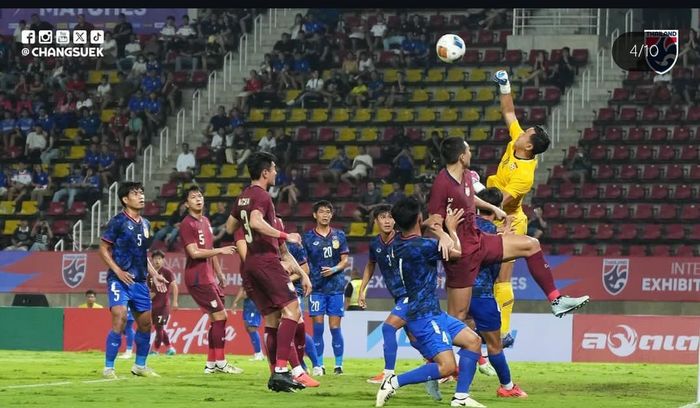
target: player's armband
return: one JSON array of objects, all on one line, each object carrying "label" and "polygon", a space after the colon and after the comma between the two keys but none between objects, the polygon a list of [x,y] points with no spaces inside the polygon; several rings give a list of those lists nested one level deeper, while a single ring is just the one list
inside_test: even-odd
[{"label": "player's armband", "polygon": [[478,193],[486,188],[480,181],[480,177],[478,173],[472,170],[470,170],[474,192],[478,194]]}]

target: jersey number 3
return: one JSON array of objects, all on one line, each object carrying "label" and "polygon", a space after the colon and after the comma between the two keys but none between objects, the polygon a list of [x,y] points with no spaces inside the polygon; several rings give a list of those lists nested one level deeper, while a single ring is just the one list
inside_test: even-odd
[{"label": "jersey number 3", "polygon": [[252,243],[253,241],[252,232],[251,230],[247,212],[243,210],[243,211],[240,212],[240,217],[242,221],[244,229],[245,229],[245,239],[248,244]]}]

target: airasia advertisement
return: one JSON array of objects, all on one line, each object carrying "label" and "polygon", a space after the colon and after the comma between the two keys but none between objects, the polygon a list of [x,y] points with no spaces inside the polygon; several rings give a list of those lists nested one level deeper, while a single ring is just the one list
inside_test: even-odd
[{"label": "airasia advertisement", "polygon": [[573,328],[572,361],[576,362],[649,363],[669,363],[696,364],[698,360],[698,349],[700,341],[700,316],[632,316],[610,315],[582,315],[574,315]]}]

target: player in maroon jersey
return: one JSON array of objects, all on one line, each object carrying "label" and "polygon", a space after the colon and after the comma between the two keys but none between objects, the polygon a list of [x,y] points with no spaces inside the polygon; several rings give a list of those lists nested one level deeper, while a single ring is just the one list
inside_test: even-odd
[{"label": "player in maroon jersey", "polygon": [[183,199],[187,209],[187,215],[181,220],[179,235],[184,245],[187,258],[185,270],[185,283],[191,296],[204,312],[208,314],[211,322],[208,339],[209,350],[204,372],[206,374],[217,373],[238,374],[243,371],[226,361],[224,349],[225,345],[226,316],[225,301],[222,289],[226,286],[226,279],[217,255],[232,255],[235,251],[235,246],[226,246],[219,248],[213,248],[213,235],[211,226],[207,217],[203,215],[204,199],[201,189],[195,185],[187,189],[184,194]]},{"label": "player in maroon jersey", "polygon": [[468,143],[464,139],[457,137],[451,137],[444,140],[441,146],[441,154],[446,163],[446,167],[440,171],[432,185],[428,208],[430,217],[425,224],[432,226],[442,226],[448,210],[464,209],[464,222],[459,225],[458,233],[462,249],[462,258],[453,262],[445,262],[446,282],[448,298],[448,314],[465,321],[471,298],[471,290],[481,265],[511,260],[524,257],[530,272],[535,280],[550,300],[553,314],[560,317],[586,304],[589,300],[588,296],[573,298],[561,295],[557,289],[549,266],[545,260],[538,240],[525,235],[497,235],[482,233],[475,225],[476,207],[486,209],[494,213],[499,220],[506,216],[503,210],[478,198],[474,189],[469,169],[471,154]]},{"label": "player in maroon jersey", "polygon": [[[268,382],[268,388],[274,391],[292,392],[306,387],[292,377],[302,373],[293,372],[300,366],[294,344],[294,339],[301,313],[294,286],[287,271],[282,267],[279,250],[278,239],[282,239],[288,242],[301,243],[301,236],[296,233],[287,233],[273,227],[276,216],[274,206],[267,189],[274,184],[277,172],[274,155],[259,151],[250,157],[247,163],[252,183],[239,195],[233,207],[232,213],[227,222],[227,232],[232,234],[240,227],[247,245],[247,254],[242,270],[243,287],[265,318],[265,332],[267,340],[271,337],[276,339],[276,359],[274,371]],[[302,284],[307,294],[311,289],[311,283],[305,275],[302,279]],[[288,369],[288,362],[294,367],[291,373]]]},{"label": "player in maroon jersey", "polygon": [[[167,287],[167,292],[163,293],[157,291],[151,277],[148,282],[151,295],[152,307],[152,321],[155,328],[156,334],[152,349],[152,353],[157,354],[162,343],[168,348],[166,354],[173,355],[176,353],[170,342],[169,337],[165,329],[169,320],[171,307],[175,311],[178,307],[178,284],[172,271],[164,265],[165,254],[159,250],[154,250],[151,255],[152,264],[155,270],[159,272],[169,283]],[[172,305],[170,299],[170,294],[172,294]]]}]

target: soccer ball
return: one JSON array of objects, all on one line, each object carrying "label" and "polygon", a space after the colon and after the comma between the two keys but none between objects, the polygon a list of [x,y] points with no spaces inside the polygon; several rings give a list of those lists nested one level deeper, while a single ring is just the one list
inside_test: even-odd
[{"label": "soccer ball", "polygon": [[454,34],[445,34],[436,42],[436,52],[439,59],[447,63],[455,63],[462,59],[465,53],[465,44],[462,38]]}]

